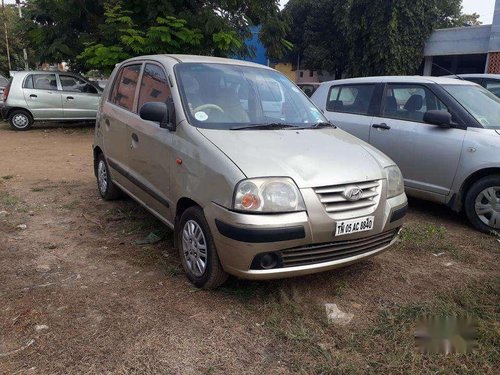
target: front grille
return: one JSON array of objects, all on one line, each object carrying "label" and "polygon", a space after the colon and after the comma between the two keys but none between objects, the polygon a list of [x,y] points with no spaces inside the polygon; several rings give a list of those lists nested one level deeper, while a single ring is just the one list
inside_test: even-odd
[{"label": "front grille", "polygon": [[306,265],[327,262],[348,258],[365,253],[367,253],[390,244],[396,236],[399,230],[397,229],[371,236],[359,239],[342,241],[331,243],[321,244],[289,249],[281,251],[283,267],[290,267]]},{"label": "front grille", "polygon": [[[374,212],[378,205],[381,193],[381,181],[377,180],[365,182],[339,185],[320,187],[314,189],[315,192],[328,213],[334,215],[348,213],[354,215],[354,216],[368,214]],[[344,196],[344,192],[352,187],[356,187],[362,190],[362,198],[356,201],[350,201]]]}]

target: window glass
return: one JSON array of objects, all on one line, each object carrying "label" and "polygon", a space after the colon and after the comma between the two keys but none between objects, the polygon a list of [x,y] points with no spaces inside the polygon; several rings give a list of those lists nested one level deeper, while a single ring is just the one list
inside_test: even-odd
[{"label": "window glass", "polygon": [[469,85],[443,85],[444,88],[480,123],[481,123],[483,127],[490,129],[500,129],[500,99],[489,91],[481,87]]},{"label": "window glass", "polygon": [[57,90],[57,83],[55,74],[36,74],[38,75],[33,75],[33,84],[35,89],[50,90]]},{"label": "window glass", "polygon": [[389,84],[387,88],[384,106],[383,117],[386,117],[419,122],[423,122],[424,113],[430,110],[448,110],[445,104],[440,101],[428,88],[418,85],[407,85]]},{"label": "window glass", "polygon": [[139,96],[138,111],[146,102],[166,102],[167,98],[171,97],[171,93],[166,74],[162,68],[157,65],[147,63],[143,75]]},{"label": "window glass", "polygon": [[206,63],[182,63],[174,67],[185,110],[190,118],[190,123],[198,127],[218,129],[232,129],[247,125],[252,126],[275,124],[282,124],[288,126],[307,127],[327,120],[302,91],[283,75],[275,71],[264,68],[226,64]]},{"label": "window glass", "polygon": [[374,89],[375,85],[351,85],[349,86],[341,86],[333,87],[330,92],[326,108],[329,111],[348,113],[364,115],[368,115]]},{"label": "window glass", "polygon": [[117,105],[130,111],[132,111],[134,102],[136,88],[141,68],[141,64],[137,64],[135,65],[129,65],[121,69],[117,77],[111,98],[111,102]]},{"label": "window glass", "polygon": [[85,81],[77,77],[64,75],[59,75],[63,91],[77,92],[86,93],[97,93],[97,89]]},{"label": "window glass", "polygon": [[500,97],[500,80],[490,80],[486,81],[486,88],[498,97]]},{"label": "window glass", "polygon": [[34,88],[33,83],[33,77],[34,76],[30,75],[25,79],[23,88],[33,89]]}]

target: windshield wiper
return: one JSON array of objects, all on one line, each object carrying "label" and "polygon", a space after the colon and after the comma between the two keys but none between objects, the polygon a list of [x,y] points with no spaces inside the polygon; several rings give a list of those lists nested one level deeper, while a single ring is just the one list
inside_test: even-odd
[{"label": "windshield wiper", "polygon": [[319,129],[328,127],[337,128],[337,126],[330,122],[320,122],[313,124],[310,126],[306,126],[297,128],[297,130],[315,129]]},{"label": "windshield wiper", "polygon": [[277,130],[281,129],[290,128],[299,128],[295,125],[294,125],[283,123],[264,123],[262,124],[253,124],[231,128],[230,130],[237,130],[256,129]]}]

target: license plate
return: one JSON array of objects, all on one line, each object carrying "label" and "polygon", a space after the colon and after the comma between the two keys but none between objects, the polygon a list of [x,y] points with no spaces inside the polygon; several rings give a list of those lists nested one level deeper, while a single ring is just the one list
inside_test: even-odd
[{"label": "license plate", "polygon": [[349,220],[341,221],[336,223],[336,227],[335,236],[338,236],[350,234],[358,232],[368,231],[373,229],[374,223],[374,216],[370,216],[366,217]]}]

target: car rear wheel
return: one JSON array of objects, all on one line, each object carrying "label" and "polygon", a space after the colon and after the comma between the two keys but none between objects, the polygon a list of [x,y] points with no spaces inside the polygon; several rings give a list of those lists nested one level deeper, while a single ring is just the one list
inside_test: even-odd
[{"label": "car rear wheel", "polygon": [[481,231],[487,233],[495,232],[500,233],[500,175],[486,176],[474,183],[467,193],[465,200],[465,210],[468,218],[472,225]]},{"label": "car rear wheel", "polygon": [[108,165],[105,159],[104,154],[101,153],[97,159],[97,167],[96,174],[98,189],[100,194],[104,200],[114,200],[119,198],[121,192],[117,186],[113,182],[109,170]]},{"label": "car rear wheel", "polygon": [[178,227],[176,228],[177,244],[182,264],[188,278],[196,287],[206,289],[213,289],[223,284],[227,279],[228,275],[224,271],[220,263],[212,236],[209,227],[202,210],[198,207],[189,207],[181,216]]},{"label": "car rear wheel", "polygon": [[8,121],[11,127],[15,130],[19,131],[23,131],[27,130],[31,128],[33,124],[33,118],[30,113],[24,110],[14,110],[9,114]]}]

